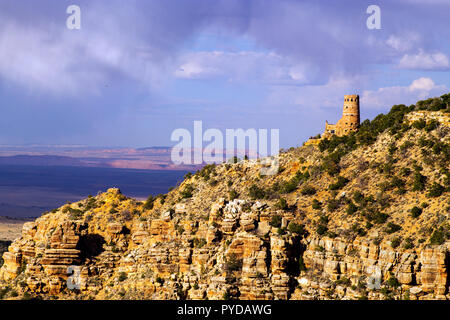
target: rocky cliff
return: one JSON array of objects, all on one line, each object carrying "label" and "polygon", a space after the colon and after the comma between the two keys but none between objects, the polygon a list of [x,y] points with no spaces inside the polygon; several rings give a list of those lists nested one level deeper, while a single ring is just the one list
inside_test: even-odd
[{"label": "rocky cliff", "polygon": [[449,288],[450,251],[449,200],[450,127],[432,116],[426,121],[414,118],[411,114],[418,111],[431,115],[437,111],[440,119],[448,119],[448,97],[438,98],[447,109],[436,107],[438,101],[431,99],[412,106],[394,106],[390,113],[362,123],[359,133],[323,140],[318,144],[289,149],[280,153],[278,174],[270,176],[259,175],[264,164],[256,160],[235,161],[225,164],[207,166],[193,175],[187,175],[184,181],[170,192],[141,202],[124,196],[116,189],[58,208],[24,225],[21,237],[12,243],[3,255],[4,263],[0,270],[0,296],[5,299],[33,298],[54,299],[450,299]]}]

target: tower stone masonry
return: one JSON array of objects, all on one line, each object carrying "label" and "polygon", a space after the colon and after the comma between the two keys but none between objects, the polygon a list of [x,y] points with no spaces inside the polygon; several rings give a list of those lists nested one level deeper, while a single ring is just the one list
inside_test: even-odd
[{"label": "tower stone masonry", "polygon": [[326,125],[324,135],[323,133],[322,138],[328,138],[333,135],[342,136],[347,134],[353,131],[358,131],[360,124],[360,112],[359,95],[345,95],[344,98],[343,114],[341,119],[335,124],[329,124],[326,120]]}]

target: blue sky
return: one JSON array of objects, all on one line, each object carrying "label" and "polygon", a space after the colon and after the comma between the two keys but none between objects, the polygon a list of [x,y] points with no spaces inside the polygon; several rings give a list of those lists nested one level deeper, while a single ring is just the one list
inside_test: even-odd
[{"label": "blue sky", "polygon": [[[194,120],[202,120],[204,128],[255,128],[280,129],[281,147],[298,146],[310,136],[323,131],[325,119],[333,123],[339,118],[345,94],[360,93],[363,119],[388,111],[392,105],[400,103],[411,104],[418,100],[450,92],[450,28],[447,20],[450,7],[449,0],[329,1],[255,0],[178,0],[169,1],[133,0],[129,1],[73,0],[1,0],[0,8],[0,144],[79,144],[93,146],[128,146],[135,147],[171,145],[170,134],[176,128],[192,129]],[[67,30],[66,25],[66,9],[71,3],[81,7],[81,30]],[[366,27],[367,7],[376,3],[381,9],[381,30],[370,30]]]}]

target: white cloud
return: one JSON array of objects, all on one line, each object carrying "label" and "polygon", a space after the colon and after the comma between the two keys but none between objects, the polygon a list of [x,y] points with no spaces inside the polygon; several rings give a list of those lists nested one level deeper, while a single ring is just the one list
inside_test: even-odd
[{"label": "white cloud", "polygon": [[[137,37],[130,36],[120,31],[119,26],[114,27],[107,23],[89,31],[70,31],[64,28],[57,28],[51,24],[43,28],[33,27],[27,27],[19,22],[0,16],[0,77],[4,79],[6,83],[19,85],[31,91],[46,92],[57,94],[85,95],[99,92],[105,85],[109,85],[115,79],[129,78],[149,88],[157,88],[164,79],[165,69],[169,65],[162,63],[162,58],[155,54],[156,50]],[[120,77],[115,76],[120,73]]]},{"label": "white cloud", "polygon": [[400,61],[398,67],[404,69],[432,70],[444,70],[449,69],[450,65],[448,57],[443,53],[439,52],[433,53],[426,53],[421,51],[417,54],[413,55],[405,54]]},{"label": "white cloud", "polygon": [[292,84],[304,84],[309,82],[316,76],[317,72],[314,68],[305,64],[294,63],[289,59],[278,54],[252,51],[231,52],[217,51],[204,51],[200,52],[192,52],[184,54],[179,58],[178,67],[174,74],[177,78],[192,79],[204,79],[221,77],[230,81],[261,82],[265,83]]},{"label": "white cloud", "polygon": [[407,34],[397,35],[390,35],[388,39],[386,40],[386,44],[390,47],[396,50],[396,51],[403,52],[410,50],[415,47],[420,40],[421,40],[419,35],[415,33],[405,33]]},{"label": "white cloud", "polygon": [[413,81],[409,86],[396,86],[379,88],[379,89],[375,91],[367,90],[362,93],[361,101],[366,107],[375,109],[384,108],[397,104],[412,104],[419,100],[424,99],[428,97],[439,96],[449,90],[445,85],[436,85],[432,79],[423,77]]},{"label": "white cloud", "polygon": [[429,78],[421,77],[421,78],[414,80],[410,86],[408,87],[410,91],[426,91],[428,92],[435,88],[439,88],[439,86],[436,86],[433,80]]}]

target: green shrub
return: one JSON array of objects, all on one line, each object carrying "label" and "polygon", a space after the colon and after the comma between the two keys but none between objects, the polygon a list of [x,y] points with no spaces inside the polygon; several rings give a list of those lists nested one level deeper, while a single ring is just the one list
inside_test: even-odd
[{"label": "green shrub", "polygon": [[225,263],[225,269],[230,272],[242,270],[242,259],[238,259],[237,255],[233,253],[227,256]]},{"label": "green shrub", "polygon": [[301,190],[301,194],[304,195],[314,195],[316,193],[316,189],[314,187],[310,186],[306,186]]},{"label": "green shrub", "polygon": [[391,275],[389,279],[386,282],[386,284],[387,286],[395,289],[399,287],[400,285],[400,283],[397,278]]},{"label": "green shrub", "polygon": [[418,218],[422,213],[423,209],[416,206],[414,206],[411,210],[411,216],[414,218]]},{"label": "green shrub", "polygon": [[432,186],[431,186],[427,195],[429,197],[438,197],[442,195],[444,193],[445,189],[443,186],[435,182],[434,182]]},{"label": "green shrub", "polygon": [[336,210],[337,208],[338,210],[339,205],[339,201],[335,199],[330,199],[327,204],[327,210],[330,212],[332,212]]},{"label": "green shrub", "polygon": [[328,231],[328,227],[326,225],[320,224],[319,224],[316,230],[317,234],[322,235],[323,235]]},{"label": "green shrub", "polygon": [[430,244],[435,245],[440,245],[444,243],[446,238],[444,228],[442,227],[438,228],[440,229],[434,230],[430,238]]},{"label": "green shrub", "polygon": [[434,130],[439,126],[439,122],[437,120],[433,119],[429,121],[426,125],[424,129],[426,130],[424,131],[431,132],[433,130]]},{"label": "green shrub", "polygon": [[145,203],[144,204],[143,208],[147,210],[149,210],[153,209],[155,199],[151,194],[147,199]]},{"label": "green shrub", "polygon": [[397,248],[401,243],[401,239],[398,237],[394,238],[391,242],[391,247],[393,248]]},{"label": "green shrub", "polygon": [[414,143],[411,141],[408,140],[406,141],[401,145],[400,146],[400,150],[401,152],[405,152],[409,149],[414,146]]},{"label": "green shrub", "polygon": [[322,203],[316,199],[315,198],[312,202],[312,208],[316,210],[320,210],[322,205]]},{"label": "green shrub", "polygon": [[354,192],[353,196],[353,200],[357,203],[361,204],[364,200],[365,199],[363,194],[358,190]]},{"label": "green shrub", "polygon": [[385,230],[386,233],[391,234],[396,232],[402,229],[401,226],[391,222],[389,222]]},{"label": "green shrub", "polygon": [[119,279],[118,277],[119,282],[121,282],[125,281],[128,277],[126,273],[125,272],[121,272],[119,275]]},{"label": "green shrub", "polygon": [[410,175],[411,173],[411,169],[409,168],[402,168],[400,171],[400,175],[404,177],[406,177]]},{"label": "green shrub", "polygon": [[421,174],[420,172],[416,171],[414,174],[413,186],[412,190],[415,191],[422,191],[425,189],[426,177]]},{"label": "green shrub", "polygon": [[202,238],[198,239],[200,238],[194,238],[193,241],[194,247],[198,248],[202,248],[202,247],[207,244],[206,239]]},{"label": "green shrub", "polygon": [[303,235],[305,232],[304,226],[296,223],[291,222],[288,226],[288,230],[293,233],[295,233],[299,235]]},{"label": "green shrub", "polygon": [[344,177],[338,175],[337,180],[335,183],[329,185],[329,190],[338,190],[343,188],[349,181],[349,180]]},{"label": "green shrub", "polygon": [[419,119],[421,120],[414,121],[412,124],[413,127],[420,130],[425,128],[426,124],[426,121],[423,119]]},{"label": "green shrub", "polygon": [[410,249],[414,248],[414,244],[412,239],[410,238],[406,238],[408,239],[405,239],[403,246],[404,249]]},{"label": "green shrub", "polygon": [[194,187],[191,184],[187,184],[184,188],[180,193],[180,194],[183,199],[190,198],[193,196]]},{"label": "green shrub", "polygon": [[364,212],[364,215],[368,220],[373,222],[377,224],[382,224],[386,222],[386,221],[389,217],[387,214],[383,213],[378,210],[372,210]]},{"label": "green shrub", "polygon": [[77,220],[81,219],[84,215],[84,212],[78,209],[74,209],[69,207],[69,219],[72,220]]},{"label": "green shrub", "polygon": [[351,215],[355,213],[358,209],[358,208],[351,200],[347,207],[347,211],[346,209],[347,214]]},{"label": "green shrub", "polygon": [[282,221],[282,217],[278,215],[273,215],[275,216],[272,216],[270,223],[269,221],[270,226],[277,228],[279,228],[281,225]]},{"label": "green shrub", "polygon": [[266,195],[266,193],[264,189],[260,188],[255,184],[251,185],[253,186],[250,186],[248,191],[249,193],[250,198],[254,200],[259,199],[264,199]]},{"label": "green shrub", "polygon": [[237,197],[238,199],[239,194],[233,189],[231,190],[230,190],[228,194],[229,194],[229,200],[232,201],[236,199]]},{"label": "green shrub", "polygon": [[288,205],[286,199],[282,198],[281,197],[276,205],[277,208],[282,210],[286,210],[288,209]]},{"label": "green shrub", "polygon": [[297,171],[294,177],[293,177],[289,180],[282,183],[279,187],[279,191],[282,193],[286,194],[290,193],[294,191],[298,188],[299,183],[303,181],[307,181],[310,177],[310,175],[308,171],[303,172],[299,170],[300,171]]}]

